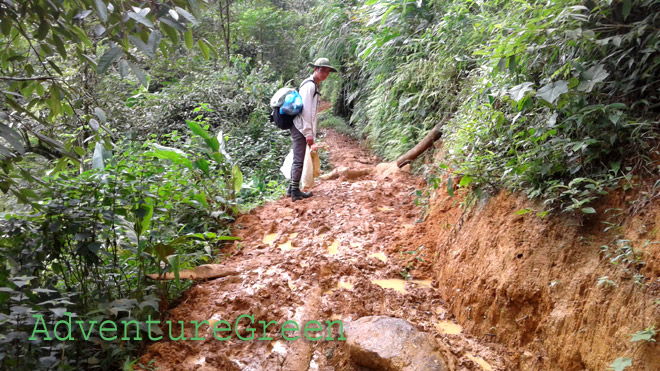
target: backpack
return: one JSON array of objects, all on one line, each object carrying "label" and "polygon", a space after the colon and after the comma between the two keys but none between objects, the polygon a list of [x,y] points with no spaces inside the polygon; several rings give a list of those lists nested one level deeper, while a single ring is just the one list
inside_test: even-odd
[{"label": "backpack", "polygon": [[[289,88],[285,87],[278,90],[271,99],[270,104],[272,111],[268,119],[275,124],[279,128],[283,130],[289,130],[293,125],[294,118],[299,114],[292,115],[280,113],[280,109],[289,95],[295,92],[296,96],[300,88],[308,82],[313,82],[312,78],[303,82],[298,89]],[[314,95],[318,94],[315,84],[315,91]]]}]

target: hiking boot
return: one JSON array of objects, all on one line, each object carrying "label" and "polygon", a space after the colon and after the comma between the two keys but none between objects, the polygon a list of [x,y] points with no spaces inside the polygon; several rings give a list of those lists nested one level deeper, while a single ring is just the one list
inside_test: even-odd
[{"label": "hiking boot", "polygon": [[306,198],[308,198],[312,196],[312,192],[304,192],[299,189],[299,182],[292,182],[290,186],[290,193],[292,201],[293,202]]},{"label": "hiking boot", "polygon": [[286,196],[289,197],[291,196],[291,185],[289,185],[286,192]]}]

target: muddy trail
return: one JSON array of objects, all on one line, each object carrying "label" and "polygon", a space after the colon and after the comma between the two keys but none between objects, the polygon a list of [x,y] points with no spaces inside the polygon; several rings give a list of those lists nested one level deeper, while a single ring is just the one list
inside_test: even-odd
[{"label": "muddy trail", "polygon": [[[272,202],[239,217],[233,225],[233,235],[243,238],[230,246],[230,256],[201,274],[214,279],[200,280],[184,294],[180,304],[170,310],[168,320],[174,323],[173,336],[178,336],[181,327],[174,321],[184,321],[184,341],[162,341],[150,345],[139,363],[149,363],[167,370],[366,370],[352,359],[346,341],[308,341],[301,332],[288,334],[302,336],[294,341],[284,340],[280,328],[285,321],[292,320],[303,326],[309,320],[320,321],[326,334],[326,321],[340,320],[346,326],[360,318],[368,316],[384,316],[401,318],[432,337],[449,370],[505,370],[509,364],[506,351],[494,343],[488,344],[465,333],[445,308],[436,283],[430,278],[434,257],[423,234],[418,234],[423,210],[415,205],[415,190],[424,187],[423,180],[397,168],[394,163],[379,163],[379,159],[361,148],[356,142],[333,131],[321,133],[322,142],[326,145],[333,171],[317,180],[312,190],[314,197],[293,203],[288,197]],[[245,341],[238,339],[235,333],[218,333],[219,337],[233,335],[230,340],[220,341],[213,337],[212,328],[218,320],[224,320],[233,326],[242,314],[254,315],[254,326],[244,317],[239,323],[239,333],[249,337],[248,327],[256,327],[255,340]],[[200,326],[197,342],[189,340],[195,335],[189,321],[210,321]],[[278,322],[267,327],[264,336],[264,323]],[[336,325],[331,333],[339,337]],[[274,340],[256,340],[262,337]]]}]

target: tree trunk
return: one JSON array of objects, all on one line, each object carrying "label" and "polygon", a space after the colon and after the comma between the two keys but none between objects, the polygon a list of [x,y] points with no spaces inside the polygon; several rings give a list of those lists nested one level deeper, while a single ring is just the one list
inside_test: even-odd
[{"label": "tree trunk", "polygon": [[397,166],[400,168],[411,162],[432,146],[434,142],[440,138],[442,134],[440,131],[441,127],[445,124],[448,119],[436,125],[416,146],[403,155],[397,159]]},{"label": "tree trunk", "polygon": [[231,0],[220,0],[219,4],[220,24],[221,22],[223,40],[225,45],[226,57],[227,67],[230,63],[230,6],[233,1]]}]

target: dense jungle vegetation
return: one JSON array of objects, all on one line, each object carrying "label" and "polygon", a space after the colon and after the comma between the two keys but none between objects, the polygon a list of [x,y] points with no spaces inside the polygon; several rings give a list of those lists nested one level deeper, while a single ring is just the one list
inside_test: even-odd
[{"label": "dense jungle vegetation", "polygon": [[[542,202],[540,213],[596,214],[593,201],[617,188],[644,187],[647,203],[660,186],[657,146],[660,104],[660,1],[391,0],[156,0],[4,0],[0,2],[0,82],[4,103],[0,118],[0,188],[3,192],[0,254],[0,368],[37,369],[103,369],[136,367],[136,354],[144,344],[120,340],[101,341],[96,328],[87,342],[78,328],[74,341],[29,340],[39,312],[50,326],[69,317],[96,321],[158,318],[186,287],[184,281],[158,282],[145,279],[145,274],[172,272],[216,259],[229,237],[229,226],[237,213],[283,194],[285,183],[278,170],[291,142],[267,120],[269,97],[284,84],[295,86],[310,73],[306,63],[324,55],[341,69],[323,84],[322,96],[333,103],[332,113],[324,113],[320,121],[362,140],[386,160],[393,160],[414,146],[433,127],[443,122],[443,161],[422,166],[431,187],[454,189],[453,178],[479,198],[499,189],[519,191]],[[52,333],[54,339],[65,340],[66,333]]]}]

